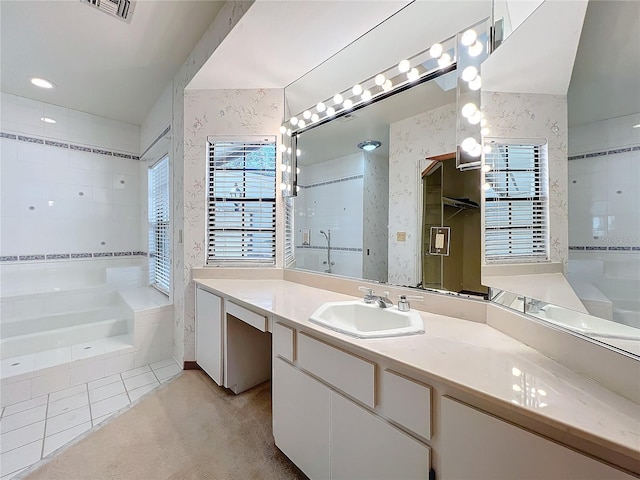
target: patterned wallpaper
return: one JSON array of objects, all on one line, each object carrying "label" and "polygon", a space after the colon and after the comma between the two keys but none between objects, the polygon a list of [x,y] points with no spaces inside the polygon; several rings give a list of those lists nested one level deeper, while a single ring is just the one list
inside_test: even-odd
[{"label": "patterned wallpaper", "polygon": [[[420,179],[422,161],[428,156],[434,156],[454,151],[456,143],[456,104],[452,103],[391,124],[390,129],[389,190],[389,283],[399,285],[414,285],[418,284],[417,265],[420,254],[420,230],[419,205],[421,177]],[[406,232],[406,242],[398,242],[395,235],[400,231]]]},{"label": "patterned wallpaper", "polygon": [[529,94],[482,91],[482,106],[491,136],[514,138],[544,138],[548,140],[550,224],[551,261],[561,262],[566,266],[568,255],[568,185],[567,175],[568,133],[567,98],[563,95]]},{"label": "patterned wallpaper", "polygon": [[363,278],[386,283],[388,276],[388,239],[389,178],[388,157],[373,153],[364,153],[363,210]]},{"label": "patterned wallpaper", "polygon": [[[183,177],[185,172],[184,153],[185,140],[184,93],[188,84],[250,7],[254,1],[227,1],[174,78],[173,85],[173,116],[172,120],[173,142],[172,173],[173,199],[173,273],[174,331],[174,358],[179,362],[193,359],[193,311],[185,311],[185,296],[190,283],[190,269],[185,266],[185,244],[180,242],[179,232],[184,229],[185,197]],[[190,356],[185,356],[185,343],[188,336],[190,345]],[[185,327],[185,315],[191,318]]]}]

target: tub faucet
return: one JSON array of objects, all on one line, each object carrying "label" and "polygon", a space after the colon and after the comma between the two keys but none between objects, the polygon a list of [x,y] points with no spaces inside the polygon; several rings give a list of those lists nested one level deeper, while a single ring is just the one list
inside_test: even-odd
[{"label": "tub faucet", "polygon": [[534,299],[527,299],[525,311],[525,313],[539,313],[546,305],[546,303],[542,301]]}]

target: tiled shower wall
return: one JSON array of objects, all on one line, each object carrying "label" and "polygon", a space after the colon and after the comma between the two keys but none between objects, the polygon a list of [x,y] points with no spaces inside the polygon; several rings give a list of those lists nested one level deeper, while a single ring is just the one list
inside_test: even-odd
[{"label": "tiled shower wall", "polygon": [[[0,255],[5,260],[21,257],[41,260],[69,256],[127,256],[146,249],[146,238],[141,238],[140,230],[141,214],[141,183],[146,183],[146,176],[138,159],[140,139],[138,126],[117,121],[13,95],[2,93],[1,100],[0,144],[1,158],[1,224]],[[55,124],[44,123],[40,117],[49,117],[57,120]]]},{"label": "tiled shower wall", "polygon": [[[327,241],[319,230],[331,231],[331,273],[350,277],[363,278],[363,178],[364,154],[358,153],[308,166],[302,166],[298,181],[301,188],[295,202],[295,225],[296,267],[324,273],[328,269],[327,260]],[[303,245],[302,236],[303,229],[310,229],[309,245]]]}]

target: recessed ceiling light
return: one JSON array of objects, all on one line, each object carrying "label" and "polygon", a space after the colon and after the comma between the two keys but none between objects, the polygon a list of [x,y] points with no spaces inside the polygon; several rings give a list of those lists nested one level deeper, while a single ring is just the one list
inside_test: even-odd
[{"label": "recessed ceiling light", "polygon": [[373,140],[368,140],[358,144],[357,147],[366,151],[372,151],[380,147],[381,146],[381,142]]},{"label": "recessed ceiling light", "polygon": [[635,126],[634,124],[632,128],[640,128],[640,124],[636,124]]},{"label": "recessed ceiling light", "polygon": [[56,120],[48,117],[41,117],[40,120],[46,123],[53,124],[57,123],[56,122]]},{"label": "recessed ceiling light", "polygon": [[54,88],[54,84],[48,80],[36,77],[32,77],[34,78],[31,78],[31,83],[36,86],[42,88],[46,89],[50,89]]}]

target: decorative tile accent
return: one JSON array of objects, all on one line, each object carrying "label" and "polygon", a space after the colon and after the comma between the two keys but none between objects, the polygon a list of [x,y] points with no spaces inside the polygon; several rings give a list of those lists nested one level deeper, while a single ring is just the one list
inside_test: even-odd
[{"label": "decorative tile accent", "polygon": [[569,246],[569,250],[585,250],[585,247],[583,246]]},{"label": "decorative tile accent", "polygon": [[625,153],[633,151],[637,151],[640,150],[640,145],[636,146],[623,147],[612,149],[595,152],[588,153],[579,155],[569,156],[568,160],[580,159],[585,158],[590,158],[621,153]]},{"label": "decorative tile accent", "polygon": [[70,259],[70,254],[47,254],[46,257],[47,260]]},{"label": "decorative tile accent", "polygon": [[[354,247],[336,247],[332,246],[330,250],[341,251],[362,252],[363,250],[362,248]],[[321,250],[327,250],[327,246],[318,246],[304,245],[300,245],[295,247],[298,249],[302,249]]]},{"label": "decorative tile accent", "polygon": [[606,251],[607,249],[607,247],[599,246],[587,246],[584,248],[588,251]]},{"label": "decorative tile accent", "polygon": [[70,149],[80,151],[87,152],[91,153],[92,149],[87,147],[76,145],[70,144]]},{"label": "decorative tile accent", "polygon": [[139,158],[141,157],[137,156],[132,155],[131,157],[133,161],[134,160],[138,161],[141,159]]},{"label": "decorative tile accent", "polygon": [[354,180],[363,178],[362,174],[359,175],[351,176],[333,180],[307,185],[306,186],[300,185],[300,187],[305,189],[307,188],[311,188],[328,185],[342,182]]},{"label": "decorative tile accent", "polygon": [[145,252],[139,251],[135,251],[131,253],[133,254],[131,255],[136,256],[147,256],[149,255]]},{"label": "decorative tile accent", "polygon": [[140,157],[144,157],[145,154],[159,141],[171,130],[171,125],[168,125],[163,131],[163,132],[158,135],[144,151],[141,155]]},{"label": "decorative tile accent", "polygon": [[132,155],[115,152],[112,152],[113,156],[123,158],[132,159]]},{"label": "decorative tile accent", "polygon": [[132,252],[114,252],[113,255],[114,256],[118,257],[121,256],[131,256],[132,254]]},{"label": "decorative tile accent", "polygon": [[72,253],[70,256],[71,259],[92,258],[93,257],[92,253]]},{"label": "decorative tile accent", "polygon": [[638,146],[634,146],[632,149],[632,151],[639,151],[640,149],[640,145]]},{"label": "decorative tile accent", "polygon": [[18,256],[0,256],[0,262],[18,261]]},{"label": "decorative tile accent", "polygon": [[45,260],[45,255],[43,254],[37,254],[35,255],[20,255],[19,257],[19,261],[26,261],[41,260]]},{"label": "decorative tile accent", "polygon": [[93,253],[93,257],[95,258],[108,257],[112,257],[114,253],[110,252],[100,252],[98,253]]},{"label": "decorative tile accent", "polygon": [[632,251],[640,251],[640,246],[634,246],[633,248],[632,246]]},{"label": "decorative tile accent", "polygon": [[577,155],[569,156],[568,159],[569,160],[584,159],[585,157],[585,155],[583,154],[581,155]]},{"label": "decorative tile accent", "polygon": [[18,140],[21,141],[25,141],[31,143],[44,144],[44,140],[39,138],[27,136],[24,136],[18,135]]},{"label": "decorative tile accent", "polygon": [[45,140],[45,144],[49,146],[53,146],[63,148],[69,148],[69,144],[61,142],[53,141],[49,140]]},{"label": "decorative tile accent", "polygon": [[92,151],[94,153],[111,156],[113,155],[113,152],[101,149],[93,148]]},{"label": "decorative tile accent", "polygon": [[622,148],[610,150],[606,153],[610,154],[614,154],[628,152],[632,151],[631,147],[626,147],[628,148]]},{"label": "decorative tile accent", "polygon": [[0,138],[17,139],[17,135],[13,134],[6,133],[4,132],[0,132]]},{"label": "decorative tile accent", "polygon": [[609,252],[610,251],[631,251],[632,249],[632,247],[611,247],[612,246],[608,247]]},{"label": "decorative tile accent", "polygon": [[603,151],[601,152],[597,152],[586,154],[585,158],[591,158],[601,156],[603,156],[607,154],[607,151]]}]

